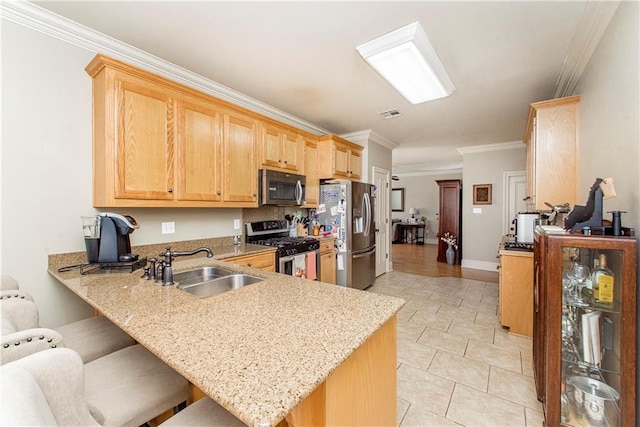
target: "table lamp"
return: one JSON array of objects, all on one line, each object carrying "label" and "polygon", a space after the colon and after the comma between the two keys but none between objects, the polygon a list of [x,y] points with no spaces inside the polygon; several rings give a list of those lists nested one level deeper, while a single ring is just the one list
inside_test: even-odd
[{"label": "table lamp", "polygon": [[419,213],[417,209],[412,207],[412,208],[409,209],[409,214],[410,214],[412,219],[415,219],[415,215]]}]

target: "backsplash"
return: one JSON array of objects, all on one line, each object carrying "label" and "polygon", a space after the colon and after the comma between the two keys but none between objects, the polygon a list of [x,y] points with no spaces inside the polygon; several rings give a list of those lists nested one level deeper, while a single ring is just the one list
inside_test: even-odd
[{"label": "backsplash", "polygon": [[245,208],[242,213],[243,229],[243,235],[244,233],[244,223],[268,220],[284,220],[286,214],[292,214],[301,211],[303,217],[308,215],[308,209],[293,207],[283,207],[266,205],[258,208]]}]

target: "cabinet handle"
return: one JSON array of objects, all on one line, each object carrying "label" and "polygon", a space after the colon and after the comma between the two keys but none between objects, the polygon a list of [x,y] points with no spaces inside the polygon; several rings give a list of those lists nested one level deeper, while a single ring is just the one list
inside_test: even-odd
[{"label": "cabinet handle", "polygon": [[280,159],[279,158],[278,163],[282,163],[282,160]]},{"label": "cabinet handle", "polygon": [[257,194],[255,193],[254,192],[252,196],[254,197],[257,197]]},{"label": "cabinet handle", "polygon": [[221,191],[217,191],[216,194],[216,195],[220,196],[218,195],[221,195]]},{"label": "cabinet handle", "polygon": [[251,261],[250,263],[249,261],[247,264],[248,267],[251,267],[252,265]]},{"label": "cabinet handle", "polygon": [[172,187],[171,189],[170,187],[167,191],[169,192],[167,193],[172,193],[173,191]]},{"label": "cabinet handle", "polygon": [[287,164],[287,161],[285,159],[284,164]]}]

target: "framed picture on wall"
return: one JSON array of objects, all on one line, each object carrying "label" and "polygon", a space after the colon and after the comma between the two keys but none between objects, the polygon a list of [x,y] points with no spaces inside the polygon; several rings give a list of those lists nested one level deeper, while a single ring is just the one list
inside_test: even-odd
[{"label": "framed picture on wall", "polygon": [[473,205],[492,205],[492,184],[483,184],[481,185],[473,185]]},{"label": "framed picture on wall", "polygon": [[400,212],[404,211],[404,188],[395,188],[391,190],[391,205],[392,211],[396,212]]}]

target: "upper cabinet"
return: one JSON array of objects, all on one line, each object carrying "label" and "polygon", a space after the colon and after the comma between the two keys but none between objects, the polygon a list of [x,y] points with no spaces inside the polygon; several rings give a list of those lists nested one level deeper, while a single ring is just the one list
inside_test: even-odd
[{"label": "upper cabinet", "polygon": [[221,162],[221,114],[205,103],[200,102],[178,101],[178,129],[177,152],[178,188],[177,199],[185,201],[222,201]]},{"label": "upper cabinet", "polygon": [[574,206],[578,201],[577,182],[577,130],[580,96],[574,96],[531,104],[524,140],[527,145],[527,196],[525,200],[528,210],[549,210],[545,202],[555,205],[567,202]]},{"label": "upper cabinet", "polygon": [[334,135],[329,135],[320,137],[318,146],[319,150],[319,172],[320,178],[344,178],[352,180],[360,180],[362,175],[362,147]]},{"label": "upper cabinet", "polygon": [[258,127],[258,122],[249,116],[240,113],[228,111],[223,114],[223,166],[222,170],[226,172],[224,176],[224,191],[223,196],[225,202],[246,203],[257,207],[257,192],[258,178],[256,166],[256,138]]},{"label": "upper cabinet", "polygon": [[319,191],[318,156],[318,137],[309,135],[304,136],[304,166],[306,178],[305,197],[305,203],[302,207],[313,208],[318,207],[319,201]]},{"label": "upper cabinet", "polygon": [[232,105],[158,76],[98,54],[85,69],[93,79],[93,194],[95,207],[257,207],[258,128],[259,119]]},{"label": "upper cabinet", "polygon": [[304,146],[303,136],[296,132],[274,124],[263,123],[261,134],[261,166],[267,168],[280,170],[288,172],[300,174],[303,170]]}]

